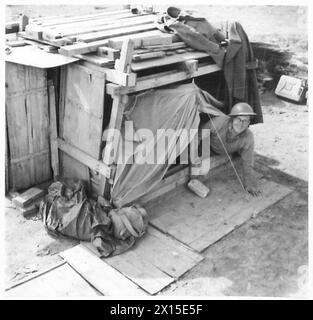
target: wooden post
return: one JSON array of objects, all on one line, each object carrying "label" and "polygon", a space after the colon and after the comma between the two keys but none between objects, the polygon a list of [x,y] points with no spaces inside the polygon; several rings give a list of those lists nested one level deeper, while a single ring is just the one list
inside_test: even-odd
[{"label": "wooden post", "polygon": [[61,138],[63,138],[63,124],[64,120],[65,104],[66,99],[67,79],[67,67],[66,65],[60,67],[60,84],[59,107],[59,127],[58,136]]},{"label": "wooden post", "polygon": [[[128,99],[128,95],[112,95],[113,100],[111,112],[109,126],[105,129],[108,129],[105,139],[106,143],[105,147],[103,151],[103,161],[105,164],[110,166],[111,172],[111,176],[109,180],[102,177],[101,182],[100,191],[101,195],[108,197],[115,175],[115,166],[118,154],[118,149],[124,109]],[[131,69],[131,64],[134,48],[134,42],[128,37],[123,43],[120,55],[120,59],[115,61],[115,69],[122,72],[130,73]]]},{"label": "wooden post", "polygon": [[130,66],[132,59],[134,48],[134,43],[132,39],[128,38],[123,42],[123,43],[120,55],[120,59],[116,60],[115,65],[115,69],[119,71],[124,72],[130,73]]},{"label": "wooden post", "polygon": [[8,142],[7,124],[7,120],[6,122],[5,135],[5,192],[6,194],[9,190],[10,185],[9,182],[9,165]]},{"label": "wooden post", "polygon": [[[103,161],[105,164],[110,166],[111,170],[111,175],[109,183],[112,184],[115,175],[115,171],[114,169],[118,155],[118,149],[120,136],[120,132],[122,124],[124,108],[128,100],[128,95],[120,95],[118,96],[113,96],[113,101],[110,120],[109,124],[107,129],[109,129],[106,133],[105,140],[106,138],[106,144],[103,153]],[[101,194],[104,195],[105,186],[106,182],[102,179],[101,186]]]},{"label": "wooden post", "polygon": [[55,96],[55,92],[53,84],[53,82],[49,80],[48,87],[49,111],[50,135],[50,142],[51,160],[51,164],[53,172],[54,179],[56,180],[56,179],[59,175],[59,156],[58,152],[57,131],[56,110]]}]

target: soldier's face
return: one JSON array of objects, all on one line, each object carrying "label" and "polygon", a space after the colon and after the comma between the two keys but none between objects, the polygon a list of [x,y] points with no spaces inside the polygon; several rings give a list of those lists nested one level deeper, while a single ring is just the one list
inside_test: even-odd
[{"label": "soldier's face", "polygon": [[244,131],[249,127],[250,121],[250,116],[237,116],[235,117],[234,117],[232,125],[233,126],[233,130],[238,134],[239,134]]}]

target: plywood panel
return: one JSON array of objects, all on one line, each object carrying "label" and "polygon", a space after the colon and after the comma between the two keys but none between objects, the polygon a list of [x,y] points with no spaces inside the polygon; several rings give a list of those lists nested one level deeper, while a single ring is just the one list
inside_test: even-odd
[{"label": "plywood panel", "polygon": [[53,298],[58,299],[63,298],[86,297],[94,297],[99,295],[96,290],[91,287],[84,279],[67,264],[65,264],[44,274],[36,278],[32,279],[9,290],[4,294],[8,298],[40,299]]},{"label": "plywood panel", "polygon": [[95,158],[96,159],[100,159],[100,151],[102,135],[105,81],[105,75],[99,73],[77,65],[69,65],[67,70],[66,93],[64,117],[63,130],[63,134],[64,140]]},{"label": "plywood panel", "polygon": [[179,277],[203,260],[203,256],[200,255],[176,240],[169,237],[163,233],[152,227],[149,227],[144,238],[140,239],[134,249],[137,255],[143,259],[148,261],[155,266],[172,277],[177,278]]},{"label": "plywood panel", "polygon": [[65,251],[60,254],[78,273],[104,295],[111,296],[138,296],[145,295],[147,294],[134,283],[103,261],[89,250],[80,245],[79,245]]},{"label": "plywood panel", "polygon": [[[204,257],[176,240],[168,236],[154,228],[149,226],[145,235],[137,241],[136,245],[134,246],[132,250],[140,260],[144,260],[153,265],[153,266],[174,278],[178,278],[186,272],[202,261]],[[95,254],[95,255],[100,256],[95,247],[94,248],[90,242],[81,242],[81,245],[87,248]],[[114,258],[105,258],[103,261],[111,264],[111,262],[118,259]],[[125,253],[119,256],[122,259],[127,256]],[[119,266],[114,264],[117,269],[123,273]],[[125,275],[125,277],[129,276],[127,269]]]},{"label": "plywood panel", "polygon": [[161,204],[151,220],[151,224],[164,232],[169,234],[197,251],[201,251],[221,238],[231,231],[237,226],[240,225],[250,218],[260,212],[292,191],[290,189],[265,179],[260,179],[260,186],[263,193],[263,197],[255,197],[247,196],[241,189],[239,183],[232,174],[224,172],[223,177],[216,177],[205,184],[211,188],[211,192],[207,198],[202,199],[193,194],[187,189]]},{"label": "plywood panel", "polygon": [[[146,291],[150,293],[150,294],[154,294],[160,291],[174,281],[174,279],[155,266],[146,259],[140,255],[140,253],[133,249],[130,249],[122,254],[108,258],[104,261],[123,274],[123,275],[137,284]],[[142,238],[141,241],[145,241]]]},{"label": "plywood panel", "polygon": [[46,88],[47,84],[46,73],[46,69],[41,69],[29,67],[24,65],[6,62],[5,74],[6,88],[6,97],[11,95],[18,94],[23,94],[24,91],[41,88]]}]

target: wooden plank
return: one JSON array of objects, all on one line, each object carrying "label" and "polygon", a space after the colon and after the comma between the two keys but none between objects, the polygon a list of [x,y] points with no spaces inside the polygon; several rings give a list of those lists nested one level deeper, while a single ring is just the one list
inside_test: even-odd
[{"label": "wooden plank", "polygon": [[[49,145],[49,117],[48,94],[46,89],[43,93],[30,94],[26,96],[26,101],[28,116],[28,129],[29,151],[31,153],[36,153],[45,150]],[[50,155],[48,153],[48,158],[45,156],[38,156],[38,158],[34,158],[30,159],[31,165],[31,172],[33,172],[33,177],[34,184],[40,183],[48,180],[51,178]],[[29,76],[30,81],[33,79]]]},{"label": "wooden plank", "polygon": [[57,127],[56,110],[55,89],[53,85],[53,83],[51,83],[48,88],[49,92],[49,104],[50,126],[50,140],[51,160],[51,164],[53,172],[53,174],[55,178],[59,176],[59,156],[58,152],[57,131]]},{"label": "wooden plank", "polygon": [[44,191],[41,189],[34,187],[32,187],[18,196],[14,198],[12,200],[14,204],[21,207],[25,207],[27,206],[37,199],[44,195]]},{"label": "wooden plank", "polygon": [[29,281],[13,288],[5,292],[6,298],[17,298],[36,299],[70,297],[95,297],[99,295],[96,291],[67,264],[63,264],[63,265]]},{"label": "wooden plank", "polygon": [[164,50],[162,51],[169,50],[174,50],[183,48],[187,48],[187,46],[184,42],[180,41],[181,42],[177,42],[169,44],[153,45],[144,45],[142,48],[142,50],[157,50],[155,51]]},{"label": "wooden plank", "polygon": [[173,64],[177,63],[184,62],[187,60],[192,60],[207,57],[210,55],[204,52],[186,52],[186,53],[171,55],[173,56],[168,56],[165,58],[155,60],[138,62],[132,62],[131,67],[134,72],[138,72],[146,69]]},{"label": "wooden plank", "polygon": [[59,115],[59,127],[58,136],[61,138],[63,138],[64,118],[65,107],[67,83],[67,66],[61,66],[60,69],[60,91],[58,107]]},{"label": "wooden plank", "polygon": [[79,43],[67,46],[63,46],[63,47],[59,49],[59,53],[66,56],[73,56],[79,54],[83,54],[87,53],[94,52],[99,48],[97,47],[105,46],[108,44],[108,40],[105,39],[105,40],[96,41],[91,43]]},{"label": "wooden plank", "polygon": [[63,47],[59,49],[59,53],[66,56],[70,56],[78,54],[82,54],[96,51],[99,47],[103,46],[107,46],[111,47],[115,49],[121,49],[124,40],[128,38],[132,39],[134,42],[134,48],[139,48],[143,45],[145,45],[145,40],[149,39],[149,43],[160,44],[167,44],[172,42],[173,35],[164,35],[160,30],[156,30],[148,32],[143,32],[136,34],[130,34],[126,36],[116,37],[110,37],[107,39],[92,42],[88,43],[79,43]]},{"label": "wooden plank", "polygon": [[172,277],[177,278],[181,276],[186,272],[195,266],[204,259],[204,257],[193,251],[176,240],[171,238],[154,228],[149,226],[145,236],[137,242],[134,252],[144,260],[148,261],[156,267]]},{"label": "wooden plank", "polygon": [[98,66],[87,61],[81,61],[81,65],[88,68],[88,69],[104,73],[107,81],[113,82],[113,83],[119,87],[121,86],[128,87],[133,87],[136,83],[137,75],[134,73],[127,73],[112,69],[101,67]]},{"label": "wooden plank", "polygon": [[[130,249],[121,255],[110,257],[105,259],[105,262],[120,272],[126,277],[134,282],[146,291],[152,295],[160,291],[174,281],[174,279],[156,267],[148,261],[138,254],[134,250]],[[144,238],[140,240],[140,241],[144,241]]]},{"label": "wooden plank", "polygon": [[127,13],[130,11],[128,10],[108,10],[110,11],[106,11],[92,14],[74,15],[70,15],[68,14],[64,15],[48,16],[31,18],[30,21],[32,23],[38,23],[38,24],[46,22],[52,22],[56,20],[59,21],[59,20],[62,21],[66,20],[68,18],[79,18],[79,19],[87,16],[87,18],[95,18],[99,16],[108,15],[116,14]]},{"label": "wooden plank", "polygon": [[120,50],[117,50],[109,47],[103,46],[104,47],[99,47],[97,50],[97,55],[105,57],[109,59],[114,60],[118,59],[120,56]]},{"label": "wooden plank", "polygon": [[62,25],[75,22],[77,22],[92,21],[98,19],[115,16],[117,19],[123,17],[127,17],[132,16],[132,13],[124,11],[121,10],[120,12],[114,12],[108,13],[110,12],[88,15],[74,16],[65,18],[61,18],[51,19],[52,20],[46,22],[43,20],[39,25],[46,26]]},{"label": "wooden plank", "polygon": [[42,27],[37,25],[27,25],[25,29],[25,33],[26,37],[28,37],[32,39],[38,40],[42,40],[43,39],[42,36],[43,34]]},{"label": "wooden plank", "polygon": [[167,34],[162,33],[160,30],[154,30],[152,31],[143,32],[136,34],[131,35],[117,37],[113,37],[108,39],[108,45],[113,48],[116,49],[121,49],[124,41],[128,38],[132,39],[134,43],[134,47],[135,49],[139,48],[143,46],[152,45],[160,45],[171,44],[174,40],[172,39],[175,39],[175,35]]},{"label": "wooden plank", "polygon": [[126,39],[123,44],[121,51],[120,57],[119,59],[115,61],[115,69],[119,71],[129,73],[130,71],[130,64],[131,64],[134,47],[134,42],[130,39]]},{"label": "wooden plank", "polygon": [[35,92],[35,90],[43,88],[47,88],[47,83],[46,70],[24,66],[24,65],[14,63],[6,62],[5,75],[6,79],[6,98],[14,94],[26,91],[30,91]]},{"label": "wooden plank", "polygon": [[5,122],[5,194],[9,191],[10,187],[9,174],[9,157],[8,140],[8,136],[7,119]]},{"label": "wooden plank", "polygon": [[165,52],[163,51],[156,51],[154,52],[149,52],[145,53],[135,54],[132,56],[132,61],[141,61],[151,59],[160,58],[164,58],[165,56]]},{"label": "wooden plank", "polygon": [[21,65],[12,63],[6,63],[6,113],[8,124],[8,135],[10,156],[13,161],[10,165],[10,171],[12,187],[18,189],[26,188],[38,183],[46,181],[51,178],[50,158],[46,151],[49,144],[49,119],[47,89],[46,70]]},{"label": "wooden plank", "polygon": [[63,137],[65,141],[97,160],[100,159],[101,151],[103,124],[104,101],[105,91],[105,74],[91,70],[77,64],[72,64],[67,67],[67,82],[63,131]]},{"label": "wooden plank", "polygon": [[[158,212],[155,217],[150,221],[152,225],[169,234],[197,251],[203,250],[252,216],[266,208],[288,194],[291,190],[285,187],[264,179],[260,180],[260,187],[263,193],[263,197],[250,197],[242,193],[233,174],[224,174],[224,178],[216,177],[210,181],[211,193],[206,199],[200,199],[187,190],[167,201],[158,208]],[[174,201],[176,205],[174,208]]]},{"label": "wooden plank", "polygon": [[117,29],[109,30],[104,31],[94,32],[87,34],[79,35],[77,38],[78,41],[87,42],[98,41],[98,40],[111,38],[117,36],[122,36],[131,34],[135,34],[144,31],[148,31],[157,29],[155,23],[149,23],[147,24],[139,25],[121,28]]},{"label": "wooden plank", "polygon": [[112,15],[105,17],[99,17],[95,19],[82,21],[76,21],[70,22],[63,24],[57,24],[49,26],[44,26],[44,30],[53,30],[61,32],[66,32],[69,30],[73,30],[82,28],[83,29],[88,29],[98,26],[102,26],[116,23],[117,21],[123,23],[127,24],[128,22],[143,21],[147,19],[155,19],[154,15],[144,13],[144,14],[137,15],[126,13],[116,15]]},{"label": "wooden plank", "polygon": [[110,120],[109,124],[107,128],[108,130],[108,134],[106,138],[106,143],[103,154],[103,161],[106,165],[110,165],[116,162],[117,156],[117,149],[119,141],[119,137],[118,133],[119,133],[121,128],[124,109],[127,102],[128,96],[114,96],[113,101],[111,112]]},{"label": "wooden plank", "polygon": [[[159,231],[153,227],[149,226],[144,237],[137,241],[136,246],[132,249],[141,260],[144,260],[150,263],[157,268],[174,278],[178,278],[195,266],[204,259],[204,257],[183,244]],[[99,257],[100,255],[94,246],[89,242],[81,242],[81,245],[85,247]],[[103,260],[110,263],[110,258]]]},{"label": "wooden plank", "polygon": [[5,289],[7,291],[21,285],[30,281],[47,273],[67,263],[62,259],[54,264],[53,266],[50,266],[35,273],[30,274],[30,275],[25,277],[20,280],[16,281],[10,281],[7,285]]},{"label": "wooden plank", "polygon": [[85,35],[108,30],[120,29],[126,27],[148,24],[155,21],[155,16],[141,16],[143,17],[125,19],[121,20],[117,20],[113,17],[109,20],[98,20],[90,22],[85,25],[82,23],[77,23],[70,27],[66,27],[58,28],[57,27],[45,28],[43,32],[43,39],[55,39],[63,37],[68,37],[80,35]]},{"label": "wooden plank", "polygon": [[107,93],[111,95],[126,94],[145,90],[158,87],[196,77],[215,72],[222,70],[215,64],[209,64],[211,65],[200,66],[197,71],[192,74],[188,74],[184,71],[178,71],[176,70],[165,72],[153,74],[152,76],[137,77],[136,85],[131,88],[123,88],[117,85],[110,83],[106,84],[106,89]]},{"label": "wooden plank", "polygon": [[110,59],[103,57],[99,56],[96,54],[88,53],[90,54],[80,54],[74,55],[74,57],[80,59],[84,60],[101,67],[107,67],[109,68],[114,66],[114,61]]},{"label": "wooden plank", "polygon": [[[36,116],[36,110],[34,114],[33,111],[32,104],[30,101],[30,95],[26,95],[25,98],[25,107],[27,115],[26,122],[27,127],[28,143],[28,150],[30,154],[35,152],[38,150],[34,150],[34,145],[36,142],[35,138],[33,134],[32,121],[33,116]],[[35,181],[35,166],[34,159],[30,157],[29,164],[29,171],[30,177],[32,181]]]},{"label": "wooden plank", "polygon": [[81,21],[70,21],[65,23],[59,24],[42,25],[42,24],[35,23],[33,24],[41,26],[44,32],[56,32],[56,34],[69,34],[77,30],[90,29],[98,26],[107,25],[114,22],[119,21],[125,21],[137,19],[134,15],[130,15],[129,13],[124,14],[126,13],[116,16],[99,17],[94,19]]},{"label": "wooden plank", "polygon": [[89,167],[89,168],[98,172],[102,175],[106,177],[110,178],[110,169],[107,165],[100,161],[96,160],[87,154],[80,150],[72,146],[61,139],[58,139],[58,147],[64,152],[80,162],[85,165]]},{"label": "wooden plank", "polygon": [[109,296],[143,296],[147,294],[135,284],[109,265],[81,245],[78,245],[59,254],[78,272],[78,273],[104,295]]}]

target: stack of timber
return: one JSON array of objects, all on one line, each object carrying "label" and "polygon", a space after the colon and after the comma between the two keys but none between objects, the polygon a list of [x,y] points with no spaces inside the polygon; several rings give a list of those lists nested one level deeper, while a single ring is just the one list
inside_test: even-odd
[{"label": "stack of timber", "polygon": [[[29,23],[21,34],[24,39],[38,42],[49,47],[50,52],[57,51],[63,55],[78,58],[87,63],[108,69],[114,69],[119,72],[130,74],[135,73],[139,76],[148,74],[144,70],[163,67],[167,71],[169,64],[189,74],[196,73],[202,60],[209,57],[208,53],[196,51],[186,45],[175,35],[162,32],[157,27],[158,16],[156,12],[144,11],[137,13],[133,10],[124,9],[113,11],[105,11],[98,13],[79,16],[59,16],[30,19]],[[120,74],[110,71],[107,76],[107,81],[126,86],[135,86],[135,80],[125,83]],[[126,40],[131,40],[131,46],[127,49],[126,57],[121,57],[122,48]],[[120,67],[125,64],[125,71]]]}]

